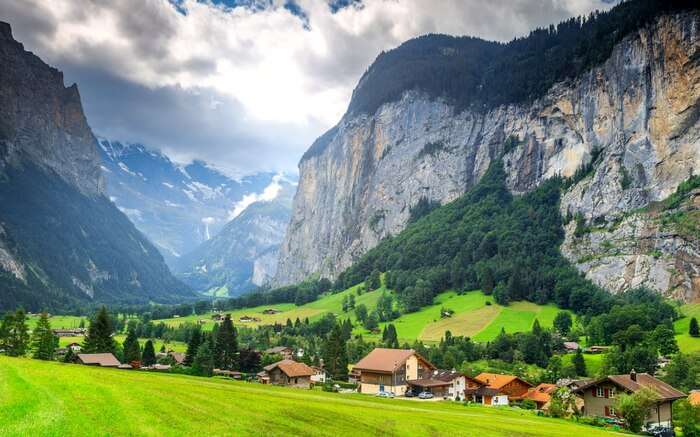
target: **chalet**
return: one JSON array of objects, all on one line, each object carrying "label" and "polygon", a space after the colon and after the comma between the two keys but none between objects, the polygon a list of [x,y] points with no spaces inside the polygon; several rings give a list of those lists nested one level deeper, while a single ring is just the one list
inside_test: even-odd
[{"label": "chalet", "polygon": [[103,367],[119,367],[121,364],[112,353],[97,353],[95,354],[77,354],[77,363],[85,365],[93,365]]},{"label": "chalet", "polygon": [[[398,349],[376,348],[362,359],[353,367],[353,371],[360,372],[360,393],[375,394],[379,392],[391,392],[397,395],[403,395],[409,387],[409,381],[429,380],[435,367],[415,351],[411,349]],[[440,380],[440,384],[445,383]]]},{"label": "chalet", "polygon": [[564,351],[569,352],[574,352],[579,351],[580,347],[579,343],[571,341],[570,341],[563,342]]},{"label": "chalet", "polygon": [[311,378],[314,374],[314,370],[306,364],[297,362],[289,359],[285,359],[264,367],[264,370],[258,374],[258,379],[261,383],[268,384],[283,385],[302,388],[311,388]]},{"label": "chalet", "polygon": [[427,381],[409,381],[409,385],[420,391],[429,391],[435,396],[458,401],[472,398],[475,391],[485,385],[472,378],[454,370],[439,370],[435,370]]},{"label": "chalet", "polygon": [[178,365],[183,365],[185,358],[186,354],[185,353],[177,352],[172,352],[172,351],[167,354],[173,359],[173,361]]},{"label": "chalet", "polygon": [[656,393],[657,397],[655,404],[651,407],[648,413],[645,426],[648,428],[654,426],[672,427],[672,402],[678,399],[686,398],[685,394],[662,381],[646,373],[637,373],[633,371],[628,374],[620,375],[609,375],[590,382],[573,391],[583,397],[584,405],[582,412],[585,416],[608,417],[617,417],[616,407],[618,394],[623,393],[629,394],[634,393],[645,387]]},{"label": "chalet", "polygon": [[473,378],[484,384],[486,390],[482,389],[483,396],[479,399],[478,393],[475,399],[476,403],[480,401],[485,405],[496,405],[500,406],[507,405],[513,400],[521,400],[533,385],[515,375],[505,375],[490,373],[482,373]]},{"label": "chalet", "polygon": [[591,354],[599,354],[608,352],[611,348],[610,346],[602,346],[594,345],[584,349],[584,353]]},{"label": "chalet", "polygon": [[213,369],[213,375],[218,376],[223,376],[228,377],[234,379],[242,379],[242,373],[237,371],[226,370],[220,369]]},{"label": "chalet", "polygon": [[261,321],[261,319],[256,317],[244,315],[238,318],[241,323],[246,323],[257,322]]},{"label": "chalet", "polygon": [[359,370],[355,370],[353,366],[348,375],[348,382],[354,384],[359,384],[361,376]]},{"label": "chalet", "polygon": [[80,352],[81,350],[81,346],[79,343],[73,342],[65,346],[75,353]]},{"label": "chalet", "polygon": [[314,373],[311,377],[311,381],[315,383],[325,383],[327,378],[327,374],[325,370],[320,367],[314,366],[312,366]]},{"label": "chalet", "polygon": [[537,386],[529,389],[523,398],[523,400],[530,400],[534,402],[539,410],[545,410],[548,408],[551,397],[551,395],[559,388],[556,384],[542,383]]},{"label": "chalet", "polygon": [[71,328],[69,329],[53,329],[52,331],[56,336],[61,337],[69,337],[84,336],[87,332],[86,328]]},{"label": "chalet", "polygon": [[220,313],[216,313],[211,316],[211,319],[214,321],[223,321],[225,317],[226,316]]},{"label": "chalet", "polygon": [[276,354],[280,355],[285,359],[289,359],[290,361],[293,357],[294,350],[290,347],[284,346],[278,346],[267,349],[263,352],[266,354],[271,354],[269,355]]}]

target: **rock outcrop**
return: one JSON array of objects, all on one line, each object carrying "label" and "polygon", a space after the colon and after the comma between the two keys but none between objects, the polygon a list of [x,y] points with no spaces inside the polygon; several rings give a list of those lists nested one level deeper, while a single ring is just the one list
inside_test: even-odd
[{"label": "rock outcrop", "polygon": [[[510,188],[515,194],[529,191],[544,180],[557,175],[570,176],[597,156],[592,174],[577,183],[562,197],[561,213],[582,214],[587,221],[617,221],[623,214],[669,196],[681,182],[700,170],[700,13],[689,12],[665,16],[621,40],[607,61],[575,79],[555,84],[544,96],[531,103],[500,106],[487,111],[457,110],[449,104],[416,91],[406,91],[400,100],[381,105],[374,115],[347,113],[336,126],[316,141],[300,163],[300,180],[289,227],[281,251],[276,284],[285,284],[299,281],[312,274],[333,278],[385,236],[400,232],[406,225],[412,208],[421,198],[446,203],[460,196],[482,176],[492,160],[503,153]],[[625,270],[624,281],[582,261],[577,266],[597,283],[617,291],[624,285],[648,285],[664,293],[690,300],[700,295],[695,264],[677,262],[678,252],[670,248],[689,243],[684,237],[671,237],[652,233],[655,247],[668,239],[682,238],[669,246],[669,262],[643,262]],[[648,234],[637,221],[623,221],[618,230],[628,235]],[[573,229],[569,226],[563,252],[574,262],[586,258],[584,248],[575,252],[568,247]],[[658,280],[659,275],[673,276],[671,268],[684,269],[688,266],[686,280]],[[626,256],[637,256],[648,248],[628,248]],[[508,138],[517,138],[518,144],[504,150]],[[618,271],[625,262],[622,258],[609,268]],[[596,251],[593,241],[588,250]]]}]

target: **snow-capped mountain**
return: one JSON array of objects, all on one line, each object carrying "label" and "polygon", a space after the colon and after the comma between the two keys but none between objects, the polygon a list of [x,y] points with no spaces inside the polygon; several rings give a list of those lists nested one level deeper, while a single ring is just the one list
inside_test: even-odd
[{"label": "snow-capped mountain", "polygon": [[102,169],[106,179],[106,191],[108,196],[158,248],[172,270],[176,260],[216,234],[247,206],[276,188],[273,182],[276,173],[260,173],[244,177],[238,180],[228,176],[204,162],[198,160],[184,166],[174,162],[161,152],[138,144],[130,144],[99,138],[100,152],[103,161]]}]

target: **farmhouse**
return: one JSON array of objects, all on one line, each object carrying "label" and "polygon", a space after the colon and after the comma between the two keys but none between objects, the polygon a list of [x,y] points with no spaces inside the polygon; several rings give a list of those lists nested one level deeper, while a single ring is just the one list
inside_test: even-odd
[{"label": "farmhouse", "polygon": [[223,376],[228,377],[234,379],[241,379],[242,377],[242,373],[237,371],[226,370],[222,369],[213,369],[213,374],[217,376]]},{"label": "farmhouse", "polygon": [[323,368],[315,366],[312,366],[314,373],[311,377],[311,381],[315,383],[326,383],[327,373]]},{"label": "farmhouse", "polygon": [[172,352],[172,351],[167,354],[174,360],[175,364],[180,365],[182,365],[184,362],[186,354],[185,353],[177,352]]},{"label": "farmhouse", "polygon": [[618,394],[623,393],[630,394],[638,391],[645,387],[656,393],[657,397],[655,404],[650,408],[646,420],[646,426],[672,426],[672,404],[675,400],[685,398],[685,394],[662,381],[646,373],[637,373],[633,371],[628,374],[620,375],[609,375],[590,382],[573,391],[583,397],[584,403],[583,414],[587,416],[608,417],[617,417],[616,407]]},{"label": "farmhouse", "polygon": [[[475,392],[485,385],[478,381],[455,370],[444,370],[438,369],[433,372],[430,379],[434,381],[432,388],[427,385],[421,388],[431,392],[435,396],[441,396],[447,399],[458,400],[472,399]],[[409,381],[411,386],[421,387],[418,383],[414,385],[414,381]],[[443,384],[438,384],[439,381]]]},{"label": "farmhouse", "polygon": [[268,384],[283,385],[302,388],[311,388],[311,376],[314,375],[314,370],[306,364],[297,362],[289,359],[285,359],[264,367],[264,370],[258,374],[258,378],[261,383]]},{"label": "farmhouse", "polygon": [[575,352],[580,349],[580,345],[576,342],[570,341],[565,341],[567,342],[563,342],[563,346],[566,352]]},{"label": "farmhouse", "polygon": [[376,348],[357,363],[353,368],[353,372],[360,372],[360,392],[374,394],[385,391],[394,393],[396,395],[404,395],[407,389],[409,381],[427,380],[431,378],[432,372],[436,368],[429,362],[412,349],[398,349]]},{"label": "farmhouse", "polygon": [[266,354],[277,354],[281,355],[284,359],[289,359],[290,361],[293,357],[293,353],[294,351],[291,347],[283,346],[277,346],[268,349],[263,352]]},{"label": "farmhouse", "polygon": [[98,353],[96,354],[77,354],[77,360],[79,364],[100,366],[101,367],[119,367],[121,364],[112,353]]},{"label": "farmhouse", "polygon": [[551,396],[558,388],[556,384],[542,383],[537,386],[528,390],[526,394],[523,398],[523,400],[529,400],[533,401],[537,405],[537,409],[547,409]]},{"label": "farmhouse", "polygon": [[71,349],[72,352],[76,353],[81,351],[81,346],[79,343],[73,342],[69,344],[68,343],[67,348]]},{"label": "farmhouse", "polygon": [[485,405],[508,405],[511,400],[521,400],[533,385],[515,375],[505,375],[490,373],[481,373],[474,378],[485,385],[485,390],[481,390],[481,393],[476,393],[475,401],[483,403]]}]

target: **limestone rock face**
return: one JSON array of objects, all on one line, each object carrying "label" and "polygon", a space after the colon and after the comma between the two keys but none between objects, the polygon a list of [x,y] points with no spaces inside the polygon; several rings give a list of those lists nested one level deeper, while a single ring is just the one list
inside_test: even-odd
[{"label": "limestone rock face", "polygon": [[[503,156],[510,190],[515,193],[527,192],[554,175],[571,176],[599,150],[594,173],[573,186],[562,198],[562,214],[579,212],[588,220],[609,220],[670,195],[683,180],[700,171],[700,15],[696,12],[662,17],[649,26],[629,36],[615,47],[609,60],[574,80],[556,84],[541,98],[529,104],[501,106],[486,112],[456,111],[449,104],[414,91],[405,92],[400,101],[383,104],[374,115],[347,115],[332,129],[318,140],[300,163],[300,179],[290,223],[281,251],[275,284],[295,283],[312,274],[333,278],[387,235],[399,233],[409,220],[411,208],[422,198],[445,203],[455,199],[478,181],[492,160],[502,154],[505,140],[514,135],[520,143]],[[650,260],[635,264],[634,273],[625,273],[625,284],[651,285],[660,291],[690,299],[694,294],[687,286],[657,278],[661,271],[670,272],[670,264]],[[592,279],[616,291],[623,288],[609,275],[591,273],[589,265],[578,265]],[[567,238],[563,252],[574,262],[583,255],[567,248],[571,230],[567,227]],[[634,222],[625,222],[626,233],[643,232]],[[625,261],[622,257],[609,269],[619,271]],[[643,256],[637,250],[630,249],[630,256]],[[660,232],[658,239],[668,239]]]},{"label": "limestone rock face", "polygon": [[100,159],[97,149],[97,142],[84,116],[77,86],[64,87],[62,72],[48,66],[36,56],[24,50],[23,45],[12,38],[10,25],[0,22],[0,100],[3,104],[0,108],[0,173],[6,165],[26,159],[54,172],[86,195],[102,194],[104,187],[104,181],[100,168]]}]

